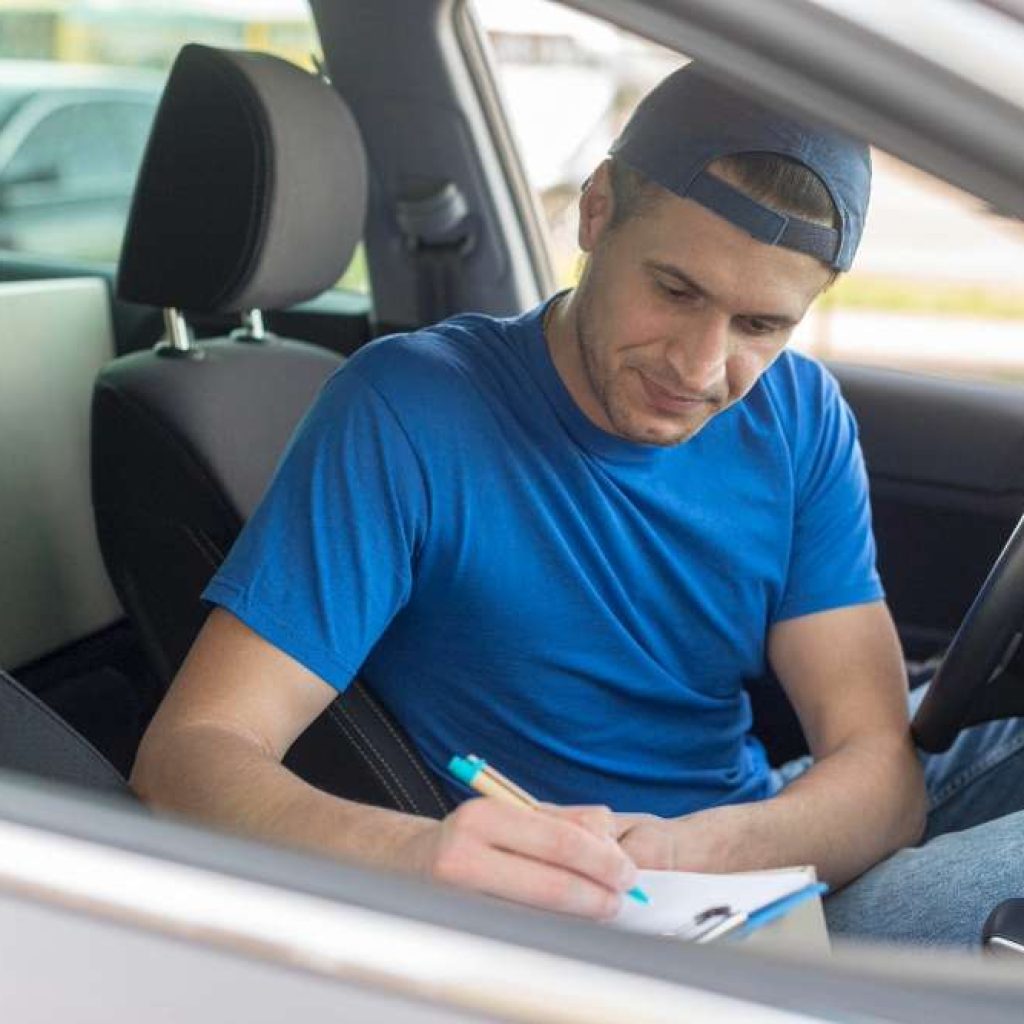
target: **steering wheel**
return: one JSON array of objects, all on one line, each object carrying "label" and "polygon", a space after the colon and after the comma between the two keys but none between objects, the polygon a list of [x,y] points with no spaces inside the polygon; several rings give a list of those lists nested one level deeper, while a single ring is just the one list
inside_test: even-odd
[{"label": "steering wheel", "polygon": [[1022,517],[992,568],[969,609],[931,682],[928,692],[913,720],[911,730],[918,747],[930,752],[946,751],[962,727],[992,719],[1024,714],[1024,680],[1011,669],[1024,632],[1024,521]]}]

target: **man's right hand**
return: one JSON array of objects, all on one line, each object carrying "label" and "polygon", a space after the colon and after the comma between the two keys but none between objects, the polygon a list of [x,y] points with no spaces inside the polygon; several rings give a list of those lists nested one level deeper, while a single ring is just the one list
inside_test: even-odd
[{"label": "man's right hand", "polygon": [[548,807],[536,812],[483,797],[469,800],[439,822],[344,800],[308,785],[279,763],[295,740],[337,695],[336,690],[229,613],[214,609],[149,728],[134,765],[133,786],[150,805],[216,822],[225,827],[343,858],[417,872],[428,877],[539,907],[597,918],[613,916],[637,868],[614,838],[618,825],[607,807]]},{"label": "man's right hand", "polygon": [[615,820],[611,810],[599,806],[560,808],[545,805],[540,812],[514,806],[491,798],[478,797],[463,803],[442,821],[431,824],[406,842],[398,857],[405,866],[430,878],[541,908],[597,919],[611,918],[618,911],[623,893],[635,884],[637,867],[614,840]]}]

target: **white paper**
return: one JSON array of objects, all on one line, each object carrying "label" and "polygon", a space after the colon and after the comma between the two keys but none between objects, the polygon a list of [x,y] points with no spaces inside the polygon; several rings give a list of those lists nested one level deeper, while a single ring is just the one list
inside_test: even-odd
[{"label": "white paper", "polygon": [[652,934],[684,934],[691,929],[698,914],[712,907],[728,907],[732,913],[749,913],[775,900],[805,888],[816,881],[815,870],[809,866],[784,869],[744,873],[720,874],[643,870],[639,872],[637,884],[650,898],[650,904],[642,904],[630,897],[624,896],[619,914],[610,923],[614,926],[634,931]]}]

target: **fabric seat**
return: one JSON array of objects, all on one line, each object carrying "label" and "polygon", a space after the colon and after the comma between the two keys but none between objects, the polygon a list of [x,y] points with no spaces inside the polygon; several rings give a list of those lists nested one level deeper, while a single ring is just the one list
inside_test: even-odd
[{"label": "fabric seat", "polygon": [[[96,382],[92,414],[92,487],[98,534],[107,570],[163,688],[168,685],[206,616],[198,596],[261,496],[292,431],[327,376],[341,366],[341,357],[314,346],[265,334],[257,310],[287,306],[320,294],[340,278],[361,236],[367,196],[366,163],[357,127],[344,102],[327,82],[273,56],[185,46],[171,72],[140,170],[118,272],[119,297],[164,308],[169,338],[154,350],[118,358],[103,368]],[[448,802],[386,710],[358,683],[326,712],[294,746],[287,762],[314,784],[349,798],[436,816],[446,813]],[[193,343],[181,311],[242,315],[247,326],[229,336]]]},{"label": "fabric seat", "polygon": [[81,786],[119,796],[132,797],[125,780],[109,762],[87,741],[46,705],[5,672],[0,671],[0,768],[25,773],[59,782]]}]

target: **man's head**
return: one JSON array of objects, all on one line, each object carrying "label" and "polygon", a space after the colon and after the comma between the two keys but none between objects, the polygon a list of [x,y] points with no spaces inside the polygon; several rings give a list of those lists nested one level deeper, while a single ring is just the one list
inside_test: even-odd
[{"label": "man's head", "polygon": [[644,100],[613,147],[612,158],[601,165],[585,187],[580,206],[580,246],[589,258],[564,320],[569,345],[553,346],[556,363],[575,399],[594,422],[610,432],[641,443],[673,445],[691,438],[711,417],[742,398],[779,353],[814,298],[850,263],[860,237],[869,190],[870,168],[866,147],[831,131],[806,125],[764,108],[707,79],[691,66],[671,75]]}]

